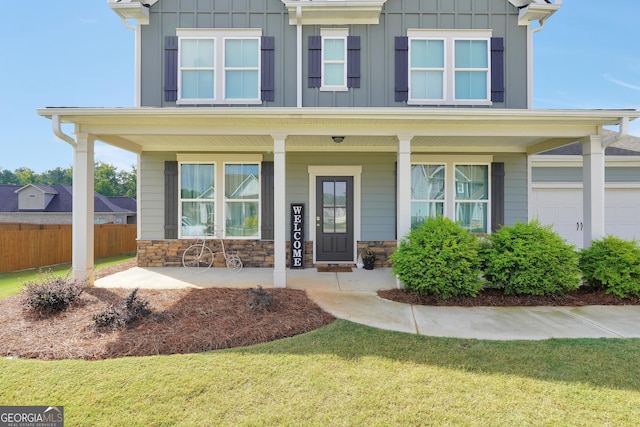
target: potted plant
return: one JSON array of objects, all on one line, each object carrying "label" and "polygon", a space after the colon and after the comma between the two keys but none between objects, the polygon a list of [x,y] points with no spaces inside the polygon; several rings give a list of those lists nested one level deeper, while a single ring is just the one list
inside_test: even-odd
[{"label": "potted plant", "polygon": [[372,270],[374,267],[374,263],[376,259],[376,253],[372,250],[374,249],[368,249],[361,254],[364,269],[368,270]]}]

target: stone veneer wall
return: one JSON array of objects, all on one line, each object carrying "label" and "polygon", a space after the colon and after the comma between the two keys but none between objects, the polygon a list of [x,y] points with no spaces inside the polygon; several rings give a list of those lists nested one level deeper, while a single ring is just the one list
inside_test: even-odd
[{"label": "stone veneer wall", "polygon": [[[159,267],[182,266],[182,253],[196,240],[188,239],[177,240],[170,239],[168,240],[138,240],[137,245],[137,264],[141,267]],[[237,253],[243,263],[244,268],[274,268],[273,241],[249,240],[224,240],[225,250],[229,253]],[[397,241],[360,241],[358,245],[358,254],[369,248],[373,248],[377,255],[375,267],[390,267],[388,256],[396,250]],[[305,247],[304,268],[314,267],[313,260],[313,241],[305,241]],[[212,240],[207,243],[214,253],[222,251],[219,241]],[[214,267],[224,267],[225,265],[222,255],[215,255]],[[287,267],[289,264],[289,242],[287,242]]]}]

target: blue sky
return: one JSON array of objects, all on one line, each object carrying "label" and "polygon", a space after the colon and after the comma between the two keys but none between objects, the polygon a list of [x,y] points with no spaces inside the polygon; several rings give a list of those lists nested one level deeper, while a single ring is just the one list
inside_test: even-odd
[{"label": "blue sky", "polygon": [[[34,0],[14,2],[5,8],[3,24],[0,28],[0,37],[5,55],[0,68],[0,79],[6,86],[1,90],[0,131],[0,169],[14,170],[20,167],[28,167],[39,173],[58,167],[68,168],[72,163],[72,148],[52,134],[51,121],[38,116],[35,109],[50,106],[97,107],[125,107],[133,105],[134,33],[123,26],[104,0]],[[534,107],[548,109],[640,108],[640,0],[564,0],[562,7],[534,37]],[[136,161],[133,154],[96,143],[96,160],[109,163],[128,171]],[[631,124],[630,133],[640,136],[640,118]]]}]

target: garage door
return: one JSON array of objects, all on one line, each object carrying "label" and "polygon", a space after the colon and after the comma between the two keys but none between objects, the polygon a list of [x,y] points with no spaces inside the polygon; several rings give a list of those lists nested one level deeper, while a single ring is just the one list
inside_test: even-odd
[{"label": "garage door", "polygon": [[[552,225],[553,229],[570,243],[583,248],[583,225],[582,188],[533,188],[531,196],[531,218],[537,217],[542,223]],[[640,188],[607,188],[605,195],[605,233],[617,236],[626,239],[640,239]]]}]

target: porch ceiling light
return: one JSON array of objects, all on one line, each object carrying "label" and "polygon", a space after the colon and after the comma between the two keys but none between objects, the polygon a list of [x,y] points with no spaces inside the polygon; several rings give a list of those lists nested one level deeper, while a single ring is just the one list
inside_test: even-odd
[{"label": "porch ceiling light", "polygon": [[332,139],[334,143],[338,144],[343,142],[345,138],[344,136],[332,136]]}]

